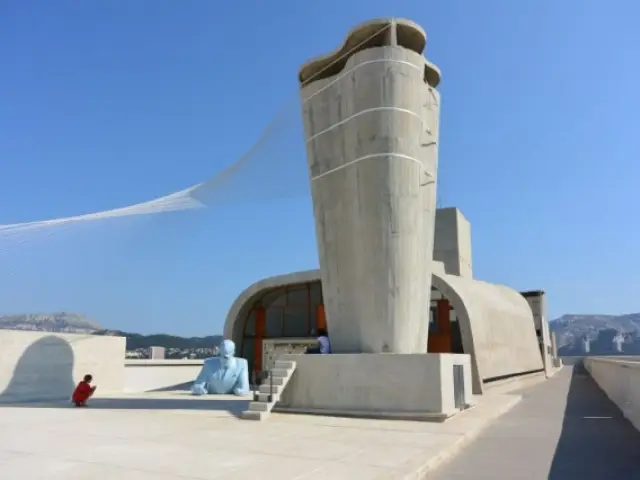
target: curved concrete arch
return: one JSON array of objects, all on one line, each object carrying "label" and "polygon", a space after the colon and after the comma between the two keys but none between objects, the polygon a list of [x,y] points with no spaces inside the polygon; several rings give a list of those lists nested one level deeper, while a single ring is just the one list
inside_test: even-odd
[{"label": "curved concrete arch", "polygon": [[[341,46],[329,53],[318,56],[306,62],[299,70],[299,83],[305,84],[337,75],[342,71],[351,55],[366,49],[387,45],[396,44],[419,54],[423,53],[426,47],[427,39],[426,33],[421,26],[409,20],[398,18],[387,18],[385,19],[377,19],[362,23],[350,30]],[[434,88],[439,84],[441,76],[439,68],[427,61],[425,66],[424,81]]]},{"label": "curved concrete arch", "polygon": [[[433,262],[432,285],[449,301],[456,312],[460,328],[464,352],[471,356],[473,393],[482,394],[483,384],[487,380],[544,370],[538,344],[532,312],[524,296],[509,287],[446,274],[441,262]],[[225,321],[224,336],[235,341],[239,346],[243,337],[244,319],[256,301],[269,290],[297,284],[321,281],[320,270],[310,270],[265,278],[251,285],[240,294],[231,306]]]},{"label": "curved concrete arch", "polygon": [[265,278],[251,285],[242,292],[240,294],[233,303],[226,317],[223,333],[225,339],[232,339],[239,346],[242,338],[244,325],[240,322],[236,322],[240,318],[244,318],[255,301],[269,290],[276,288],[302,283],[306,283],[320,280],[320,270],[309,270]]}]

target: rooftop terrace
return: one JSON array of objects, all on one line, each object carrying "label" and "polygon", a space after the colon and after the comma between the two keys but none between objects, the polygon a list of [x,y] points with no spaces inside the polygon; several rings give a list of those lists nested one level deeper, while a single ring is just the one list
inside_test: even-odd
[{"label": "rooftop terrace", "polygon": [[300,415],[274,414],[268,422],[247,422],[236,418],[248,403],[233,397],[206,398],[192,397],[182,391],[130,394],[96,398],[89,409],[74,409],[64,402],[7,404],[0,405],[0,470],[6,479],[155,479],[245,479],[266,478],[291,479],[388,479],[421,478],[429,474],[438,479],[637,479],[640,468],[640,433],[630,424],[581,366],[564,368],[551,379],[508,393],[487,393],[478,405],[444,423],[354,419]]}]

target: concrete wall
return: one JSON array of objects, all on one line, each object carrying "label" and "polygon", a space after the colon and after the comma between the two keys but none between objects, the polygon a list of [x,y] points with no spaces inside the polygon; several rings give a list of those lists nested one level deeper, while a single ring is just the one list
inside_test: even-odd
[{"label": "concrete wall", "polygon": [[535,329],[540,332],[539,339],[544,366],[547,375],[552,375],[554,366],[552,344],[550,330],[547,318],[546,294],[542,291],[538,291],[533,294],[533,292],[527,292],[523,294],[532,311]]},{"label": "concrete wall", "polygon": [[[532,310],[520,293],[508,287],[445,274],[444,265],[440,262],[432,262],[432,283],[451,303],[457,313],[461,333],[464,352],[471,355],[474,394],[482,394],[484,382],[500,377],[517,375],[544,370],[535,330]],[[231,338],[239,345],[242,340],[242,323],[255,298],[268,289],[296,283],[317,281],[321,275],[317,269],[269,278],[259,281],[242,292],[233,304],[227,316],[224,329],[225,338]],[[425,351],[425,337],[422,337],[422,351]],[[424,297],[429,301],[431,293],[424,293]]]},{"label": "concrete wall", "polygon": [[[421,28],[409,22],[390,23],[382,21],[365,24],[353,30],[346,42],[381,31],[388,26],[382,38],[371,38],[369,47],[346,56],[346,63],[339,69],[323,72],[321,66],[331,56],[313,60],[302,68],[300,77],[308,79],[301,85],[302,107],[326,316],[335,352],[349,353],[366,352],[423,353],[428,326],[428,297],[423,294],[430,291],[436,197],[437,155],[440,94],[424,79],[429,66],[422,54],[426,38]],[[315,69],[319,76],[306,78],[305,73]]]},{"label": "concrete wall", "polygon": [[100,392],[121,392],[124,384],[125,337],[66,334],[40,332],[0,330],[0,403],[66,399],[70,398],[72,391],[85,374],[91,373]]},{"label": "concrete wall", "polygon": [[412,355],[376,354],[338,354],[324,356],[314,355],[283,356],[282,359],[291,359],[297,362],[296,370],[281,397],[278,408],[302,412],[350,415],[393,417],[449,416],[456,412],[454,400],[453,364],[463,365],[465,372],[465,400],[467,404],[472,404],[471,373],[469,355],[443,354],[416,354]]},{"label": "concrete wall", "polygon": [[433,260],[443,263],[447,274],[469,278],[473,278],[472,268],[471,227],[470,223],[458,209],[453,207],[449,208],[437,209],[435,219],[435,234]]},{"label": "concrete wall", "polygon": [[450,275],[434,275],[434,286],[449,300],[456,311],[461,333],[464,352],[472,355],[472,366],[474,373],[474,393],[483,393],[483,383],[504,377],[534,372],[544,369],[534,325],[532,312],[526,300],[516,291],[508,287]]},{"label": "concrete wall", "polygon": [[200,372],[203,364],[203,360],[127,360],[125,364],[125,372],[124,391],[128,393],[155,391],[184,390],[188,390]]},{"label": "concrete wall", "polygon": [[625,417],[640,431],[640,357],[613,358],[593,357],[584,357],[584,365],[599,386],[620,409]]}]

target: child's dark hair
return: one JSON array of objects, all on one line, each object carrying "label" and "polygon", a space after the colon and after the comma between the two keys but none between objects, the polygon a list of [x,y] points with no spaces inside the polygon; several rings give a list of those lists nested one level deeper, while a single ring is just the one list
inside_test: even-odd
[{"label": "child's dark hair", "polygon": [[92,381],[92,377],[93,378],[91,374],[86,374],[83,379],[85,382],[89,383]]},{"label": "child's dark hair", "polygon": [[325,336],[323,337],[328,337],[328,333],[326,328],[319,328],[318,331],[318,336],[320,337]]}]

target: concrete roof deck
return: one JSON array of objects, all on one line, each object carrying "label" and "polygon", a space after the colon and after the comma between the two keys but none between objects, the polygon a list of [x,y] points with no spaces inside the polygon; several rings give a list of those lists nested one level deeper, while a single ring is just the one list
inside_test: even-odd
[{"label": "concrete roof deck", "polygon": [[268,478],[289,479],[397,479],[433,467],[475,435],[494,418],[510,408],[519,400],[519,396],[499,395],[445,423],[373,420],[297,415],[274,415],[264,423],[237,419],[236,415],[246,408],[247,400],[224,396],[215,398],[191,397],[185,392],[164,392],[149,394],[132,394],[94,399],[90,408],[73,408],[68,403],[0,405],[0,477],[10,479],[115,479],[119,480],[250,479],[261,478],[268,472]]},{"label": "concrete roof deck", "polygon": [[[119,395],[94,399],[92,408],[76,409],[65,403],[0,405],[0,471],[4,479],[149,479],[160,480],[193,479],[253,479],[264,476],[281,479],[392,479],[419,478],[430,471],[438,479],[567,479],[636,478],[640,467],[640,433],[633,428],[584,371],[567,367],[553,378],[513,394],[487,393],[478,406],[444,423],[354,419],[299,415],[275,415],[265,423],[238,420],[237,414],[245,408],[248,400],[230,396],[193,398],[183,391]],[[447,465],[441,463],[458,453]],[[461,451],[475,437],[476,441]]]}]

